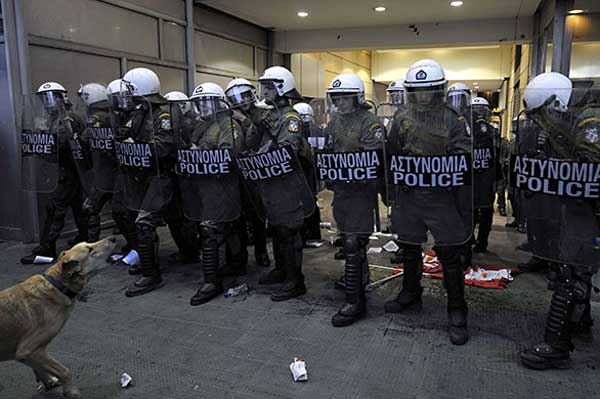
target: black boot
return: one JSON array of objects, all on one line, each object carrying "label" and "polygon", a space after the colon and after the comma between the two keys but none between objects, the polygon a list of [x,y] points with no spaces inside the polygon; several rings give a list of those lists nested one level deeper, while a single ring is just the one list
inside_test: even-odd
[{"label": "black boot", "polygon": [[393,264],[400,264],[404,263],[405,259],[404,249],[402,248],[401,248],[397,250],[392,258],[390,258],[390,263]]},{"label": "black boot", "polygon": [[[137,250],[140,260],[139,264],[142,276],[133,284],[128,287],[125,293],[126,297],[133,297],[145,294],[161,287],[164,285],[163,279],[161,277],[160,271],[156,256],[158,245],[158,237],[155,231],[144,231],[145,234],[141,235],[137,246]],[[145,225],[144,229],[149,228]]]},{"label": "black boot", "polygon": [[472,249],[472,251],[475,253],[482,253],[487,252],[487,246],[488,246],[487,242],[480,242],[478,239]]},{"label": "black boot", "polygon": [[420,284],[422,273],[422,265],[421,248],[417,246],[405,246],[405,257],[403,279],[403,286],[400,292],[396,298],[385,303],[384,310],[388,313],[400,313],[409,309],[420,310],[422,306],[422,295],[423,289]]},{"label": "black boot", "polygon": [[346,259],[346,255],[343,249],[344,248],[340,248],[334,255],[334,259],[337,260],[341,260]]},{"label": "black boot", "polygon": [[36,257],[41,256],[53,258],[56,258],[56,248],[54,243],[50,244],[43,244],[33,249],[31,254],[23,257],[20,260],[21,264],[33,264]]},{"label": "black boot", "polygon": [[269,285],[276,284],[284,282],[286,275],[284,267],[285,262],[285,258],[282,253],[281,242],[282,238],[275,234],[273,237],[273,251],[275,264],[275,268],[262,275],[259,279],[259,284],[264,285]]},{"label": "black boot", "polygon": [[306,294],[306,288],[304,282],[304,277],[302,273],[302,239],[299,233],[301,226],[294,228],[283,227],[279,228],[274,231],[282,236],[280,247],[284,258],[285,276],[285,281],[278,291],[271,295],[271,300],[275,302],[279,302],[288,300]]},{"label": "black boot", "polygon": [[368,267],[365,247],[368,242],[368,237],[365,239],[352,235],[347,237],[345,241],[344,249],[347,255],[345,268],[346,304],[333,316],[331,321],[334,327],[341,327],[348,326],[365,317],[366,311],[366,303],[363,280],[363,269]]},{"label": "black boot", "polygon": [[190,305],[195,306],[208,302],[216,297],[223,292],[222,282],[218,273],[218,269],[220,261],[219,252],[220,247],[224,244],[224,228],[219,224],[203,224],[201,229],[202,241],[202,264],[204,275],[204,283],[195,295],[190,299]]},{"label": "black boot", "polygon": [[548,268],[548,261],[534,256],[526,263],[522,263],[518,264],[519,269],[523,272],[530,272],[532,273],[544,271]]},{"label": "black boot", "polygon": [[547,322],[544,342],[533,346],[521,352],[520,357],[523,364],[527,367],[540,370],[552,368],[566,368],[570,367],[570,357],[569,352],[574,349],[571,340],[571,318],[575,304],[573,289],[562,284],[555,290],[553,295]]},{"label": "black boot", "polygon": [[443,266],[443,271],[444,283],[447,291],[448,309],[449,337],[452,344],[457,345],[463,345],[468,341],[469,337],[467,322],[467,305],[464,296],[464,275],[463,266],[460,261],[460,256],[456,247],[449,246],[447,247],[441,247],[437,248],[437,254]]}]

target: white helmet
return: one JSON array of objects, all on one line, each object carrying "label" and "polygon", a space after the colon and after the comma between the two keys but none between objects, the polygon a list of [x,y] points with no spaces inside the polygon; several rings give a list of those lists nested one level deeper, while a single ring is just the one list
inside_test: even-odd
[{"label": "white helmet", "polygon": [[122,81],[120,78],[112,81],[108,84],[107,89],[109,95],[115,95],[121,93],[121,91],[124,87],[123,86]]},{"label": "white helmet", "polygon": [[400,79],[391,82],[386,90],[388,95],[388,101],[395,105],[402,105],[405,103],[404,88],[403,84],[404,80]]},{"label": "white helmet", "polygon": [[225,93],[232,106],[239,106],[247,104],[256,102],[256,90],[254,86],[251,82],[246,79],[241,78],[237,78],[230,81],[225,89]]},{"label": "white helmet", "polygon": [[296,89],[295,80],[291,72],[286,68],[279,66],[274,66],[266,69],[263,74],[258,80],[259,86],[266,83],[272,83],[277,92],[279,97],[289,97],[296,98],[300,96]]},{"label": "white helmet", "polygon": [[108,93],[107,88],[100,84],[96,83],[89,83],[82,86],[79,91],[79,94],[81,98],[88,106],[96,103],[108,100]]},{"label": "white helmet", "polygon": [[58,107],[60,103],[64,104],[68,102],[67,93],[66,89],[60,84],[55,82],[46,82],[41,85],[38,89],[37,94],[41,100],[43,104],[46,109],[54,109]]},{"label": "white helmet", "polygon": [[335,79],[331,82],[327,91],[328,96],[335,93],[355,94],[357,95],[359,104],[365,104],[365,89],[363,81],[355,74],[348,73],[344,73],[335,77]]},{"label": "white helmet", "polygon": [[310,105],[306,103],[302,102],[294,105],[293,108],[297,111],[301,118],[304,123],[309,123],[313,121],[314,115],[314,111],[311,105]]},{"label": "white helmet", "polygon": [[216,84],[211,82],[207,82],[199,85],[195,88],[189,99],[204,98],[209,98],[207,97],[222,99],[224,102],[225,98],[225,94],[223,90],[220,86]]},{"label": "white helmet", "polygon": [[169,101],[183,101],[188,100],[188,96],[184,93],[180,91],[172,91],[168,93],[163,96]]},{"label": "white helmet", "polygon": [[54,82],[47,82],[45,83],[44,83],[38,88],[37,93],[41,93],[53,91],[61,92],[65,93],[68,91],[61,84]]},{"label": "white helmet", "polygon": [[559,73],[553,72],[541,74],[532,79],[527,86],[524,92],[523,99],[523,103],[526,111],[532,111],[546,105],[555,110],[566,113],[572,92],[572,83],[569,78]]},{"label": "white helmet", "polygon": [[160,81],[156,73],[147,68],[134,68],[125,74],[122,79],[133,96],[143,96],[158,95],[160,92]]},{"label": "white helmet", "polygon": [[413,64],[409,69],[403,84],[405,89],[409,91],[414,88],[430,88],[433,90],[445,88],[447,82],[444,71],[440,64],[433,60],[428,59],[424,59]]},{"label": "white helmet", "polygon": [[386,91],[389,93],[401,91],[404,91],[404,87],[403,85],[404,81],[403,79],[399,79],[399,80],[392,81],[389,85]]},{"label": "white helmet", "polygon": [[473,97],[471,101],[471,105],[474,106],[485,106],[490,107],[489,103],[485,98],[481,97]]},{"label": "white helmet", "polygon": [[471,89],[465,84],[461,82],[458,82],[453,84],[448,87],[447,95],[448,101],[452,106],[461,111],[465,111],[471,104]]}]

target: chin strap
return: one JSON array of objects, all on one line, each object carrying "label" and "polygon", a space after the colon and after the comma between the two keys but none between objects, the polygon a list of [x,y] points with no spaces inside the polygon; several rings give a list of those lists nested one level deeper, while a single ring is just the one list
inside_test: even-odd
[{"label": "chin strap", "polygon": [[60,281],[53,277],[45,274],[42,276],[55,288],[64,295],[68,297],[68,298],[72,300],[76,298],[78,294],[67,287]]}]

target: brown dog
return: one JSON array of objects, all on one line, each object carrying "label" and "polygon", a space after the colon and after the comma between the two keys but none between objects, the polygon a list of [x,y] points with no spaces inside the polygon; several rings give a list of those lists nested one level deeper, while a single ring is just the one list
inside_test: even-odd
[{"label": "brown dog", "polygon": [[15,360],[32,368],[38,380],[42,382],[45,389],[51,389],[62,384],[64,396],[68,398],[81,398],[80,390],[74,386],[72,373],[47,353],[47,346],[61,330],[67,321],[77,296],[83,289],[89,278],[107,264],[106,259],[115,246],[115,237],[110,237],[95,243],[80,243],[60,254],[56,262],[41,275],[36,275],[12,287],[0,292],[0,361]]}]

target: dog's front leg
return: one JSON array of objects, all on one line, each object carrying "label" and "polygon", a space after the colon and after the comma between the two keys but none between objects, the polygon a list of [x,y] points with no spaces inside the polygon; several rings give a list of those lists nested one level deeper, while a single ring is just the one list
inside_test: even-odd
[{"label": "dog's front leg", "polygon": [[72,374],[67,368],[53,358],[43,349],[32,353],[24,359],[20,361],[36,370],[40,370],[51,376],[56,376],[63,387],[63,393],[66,398],[71,399],[81,399],[81,394],[78,388],[74,384]]}]

